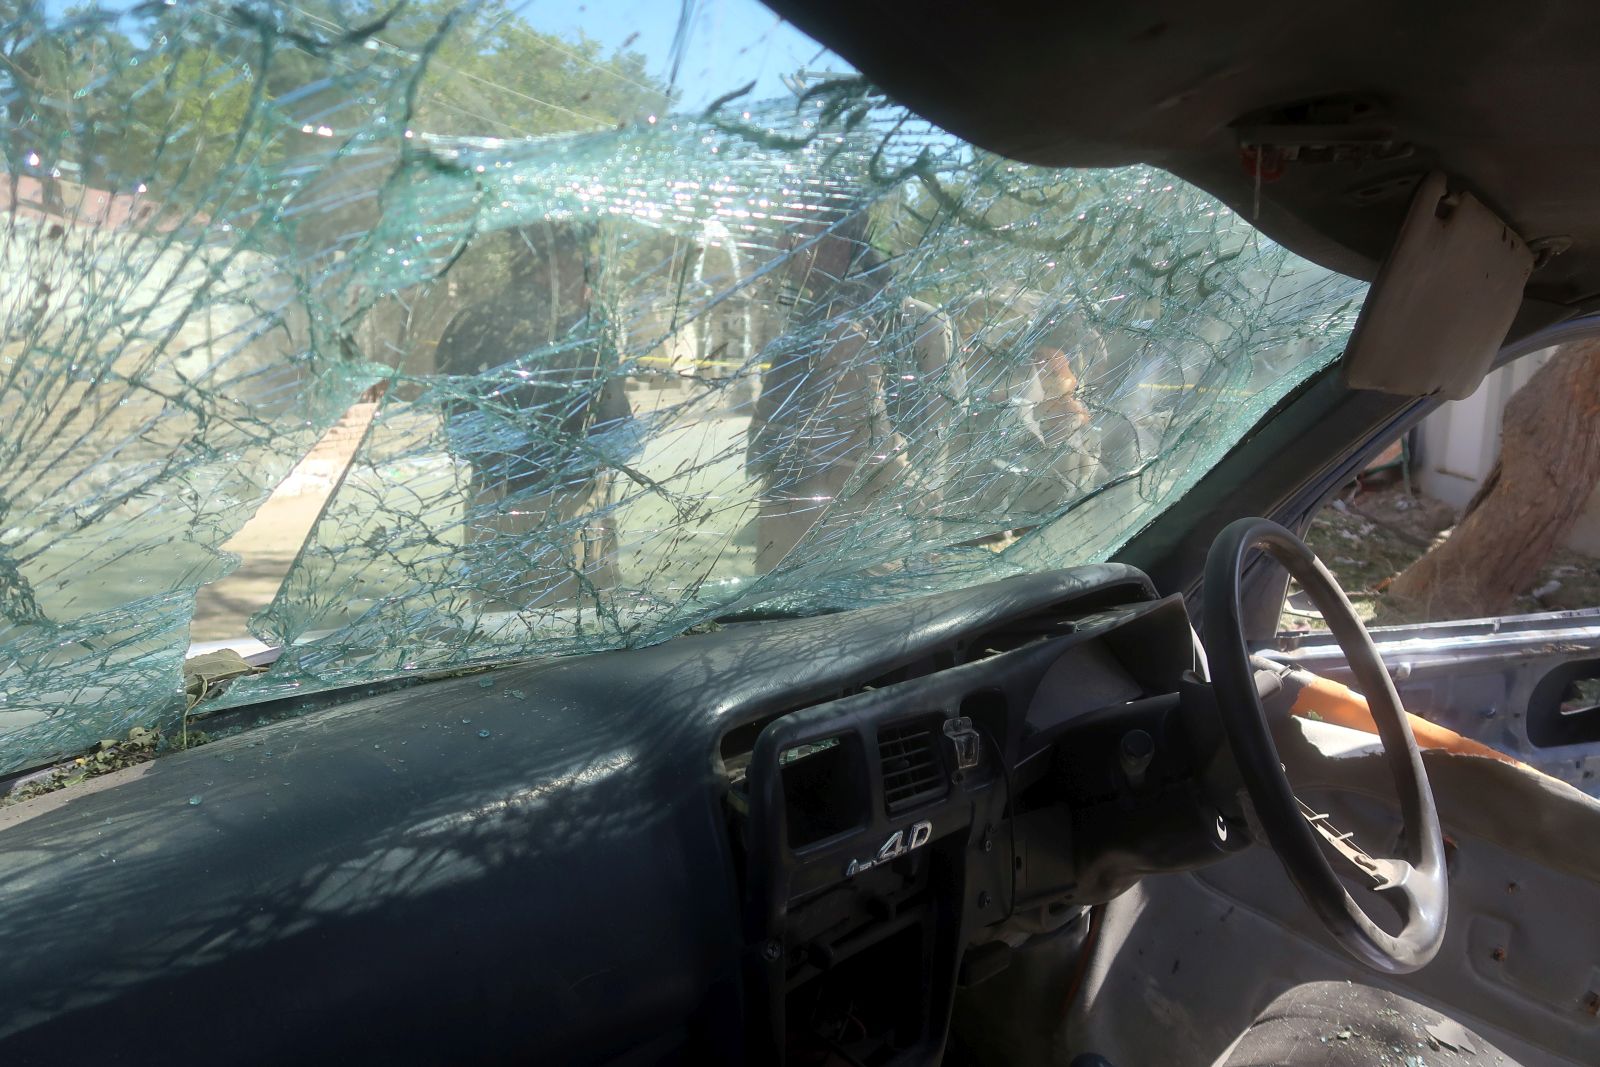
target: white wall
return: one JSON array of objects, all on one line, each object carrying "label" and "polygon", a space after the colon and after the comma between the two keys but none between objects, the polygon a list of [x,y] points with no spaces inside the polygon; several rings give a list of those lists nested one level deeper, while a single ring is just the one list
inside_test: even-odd
[{"label": "white wall", "polygon": [[[1425,493],[1459,508],[1464,507],[1492,468],[1498,453],[1503,409],[1513,393],[1549,359],[1549,350],[1522,358],[1490,374],[1476,392],[1467,399],[1446,403],[1421,423],[1414,466],[1418,486]],[[1569,548],[1600,558],[1600,491],[1591,497],[1583,514],[1568,541]]]}]

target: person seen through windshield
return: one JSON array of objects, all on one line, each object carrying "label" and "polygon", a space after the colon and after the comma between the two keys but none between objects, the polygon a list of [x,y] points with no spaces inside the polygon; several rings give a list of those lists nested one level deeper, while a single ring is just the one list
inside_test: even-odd
[{"label": "person seen through windshield", "polygon": [[595,226],[576,222],[547,222],[512,230],[510,263],[502,290],[461,310],[449,322],[438,345],[438,371],[466,377],[448,411],[454,450],[470,463],[467,541],[475,568],[488,576],[471,584],[480,597],[513,609],[572,601],[584,587],[599,591],[616,583],[616,529],[603,511],[611,474],[595,438],[624,426],[631,417],[613,331],[594,293],[598,271]]},{"label": "person seen through windshield", "polygon": [[1003,286],[974,306],[985,327],[972,332],[984,338],[963,355],[969,382],[968,412],[956,448],[962,458],[959,482],[950,492],[961,499],[966,512],[1003,531],[1021,516],[1032,519],[1051,510],[1057,500],[1072,500],[1100,471],[1090,410],[1084,399],[1086,379],[1108,363],[1104,338],[1072,305],[1032,290]]},{"label": "person seen through windshield", "polygon": [[950,421],[960,392],[953,331],[948,318],[927,303],[894,295],[890,267],[869,243],[870,217],[865,205],[801,203],[800,208],[815,212],[786,233],[782,282],[790,319],[779,340],[771,346],[749,430],[746,468],[763,487],[757,525],[757,571],[765,574],[787,557],[820,522],[847,524],[908,478],[927,483],[923,499],[931,511],[938,471],[944,462],[942,425]]}]

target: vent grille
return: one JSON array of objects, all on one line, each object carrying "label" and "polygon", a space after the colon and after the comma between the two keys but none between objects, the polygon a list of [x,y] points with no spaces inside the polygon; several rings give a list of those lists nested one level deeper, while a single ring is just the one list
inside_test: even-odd
[{"label": "vent grille", "polygon": [[927,720],[881,728],[877,734],[887,810],[893,813],[912,807],[926,800],[944,795],[948,789],[948,782],[938,753],[936,733]]}]

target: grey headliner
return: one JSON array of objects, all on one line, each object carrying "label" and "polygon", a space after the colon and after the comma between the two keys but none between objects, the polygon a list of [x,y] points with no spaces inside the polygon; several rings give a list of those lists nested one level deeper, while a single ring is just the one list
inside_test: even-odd
[{"label": "grey headliner", "polygon": [[[1205,4],[1152,0],[1090,5],[998,0],[979,6],[959,0],[765,0],[771,7],[846,57],[880,86],[927,117],[986,148],[1025,161],[1047,165],[1102,166],[1146,160],[1208,189],[1302,255],[1359,278],[1373,277],[1403,217],[1413,180],[1437,166],[1496,210],[1526,239],[1571,238],[1571,248],[1535,271],[1513,336],[1600,302],[1600,131],[1591,118],[1600,108],[1600,4],[1541,0],[1520,3],[1354,0],[1337,6],[1234,0]],[[1291,125],[1313,119],[1292,109],[1309,101],[1360,102],[1350,124],[1409,148],[1399,158],[1289,164],[1282,177],[1257,187],[1241,160],[1237,123]]]}]

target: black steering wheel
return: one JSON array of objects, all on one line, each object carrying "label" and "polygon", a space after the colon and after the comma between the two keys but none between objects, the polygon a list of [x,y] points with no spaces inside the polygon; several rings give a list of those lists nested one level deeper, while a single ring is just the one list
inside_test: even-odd
[{"label": "black steering wheel", "polygon": [[[1209,551],[1204,576],[1204,638],[1217,710],[1258,823],[1300,894],[1337,941],[1354,956],[1381,972],[1406,973],[1425,966],[1441,947],[1446,923],[1448,892],[1442,836],[1435,803],[1410,725],[1390,678],[1368,634],[1339,585],[1315,554],[1289,530],[1264,518],[1244,518],[1223,529]],[[1316,605],[1341,648],[1370,707],[1397,790],[1404,825],[1403,858],[1373,858],[1295,797],[1285,773],[1258,693],[1241,620],[1240,581],[1243,559],[1250,549],[1262,549],[1283,565]],[[1380,928],[1345,889],[1321,845],[1326,841],[1399,910],[1404,925],[1395,936]]]}]

